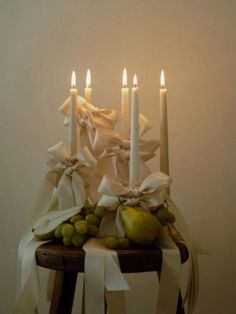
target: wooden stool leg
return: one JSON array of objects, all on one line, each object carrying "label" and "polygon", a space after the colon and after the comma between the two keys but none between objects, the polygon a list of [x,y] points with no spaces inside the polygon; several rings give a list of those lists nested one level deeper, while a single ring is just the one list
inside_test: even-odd
[{"label": "wooden stool leg", "polygon": [[77,276],[77,272],[61,271],[57,271],[55,277],[53,293],[50,308],[50,314],[67,314],[71,313],[72,309],[74,294]]},{"label": "wooden stool leg", "polygon": [[185,314],[184,308],[183,305],[182,297],[180,291],[179,293],[178,300],[177,309],[176,313],[179,314]]}]

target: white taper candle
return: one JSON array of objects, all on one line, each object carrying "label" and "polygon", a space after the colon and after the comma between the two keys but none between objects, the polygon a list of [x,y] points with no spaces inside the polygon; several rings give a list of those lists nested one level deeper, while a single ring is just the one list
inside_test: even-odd
[{"label": "white taper candle", "polygon": [[77,98],[76,79],[76,75],[74,70],[72,73],[71,80],[70,99],[70,114],[69,133],[69,154],[71,158],[77,154],[77,116],[76,118],[77,112]]},{"label": "white taper candle", "polygon": [[164,72],[162,69],[160,77],[160,86],[161,84],[160,91],[160,171],[161,171],[169,175],[169,162],[168,141],[168,128],[167,107],[167,90],[165,86],[165,79]]},{"label": "white taper candle", "polygon": [[139,105],[138,92],[139,88],[137,86],[137,77],[138,76],[134,75],[133,82],[132,94],[131,109],[131,126],[130,147],[130,165],[129,182],[130,186],[134,185],[138,178],[138,162],[139,158],[138,153],[139,155]]},{"label": "white taper candle", "polygon": [[127,71],[124,67],[122,81],[121,100],[121,133],[122,137],[126,139],[129,138],[130,126],[130,117],[129,98],[129,89],[127,86]]},{"label": "white taper candle", "polygon": [[86,79],[86,86],[84,90],[84,97],[86,101],[86,102],[91,103],[92,101],[92,95],[91,80],[91,73],[89,69],[87,70]]}]

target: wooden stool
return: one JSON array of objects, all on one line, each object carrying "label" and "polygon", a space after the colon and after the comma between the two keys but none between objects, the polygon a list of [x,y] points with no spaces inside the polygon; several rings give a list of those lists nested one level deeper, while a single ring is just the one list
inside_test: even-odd
[{"label": "wooden stool", "polygon": [[[85,252],[81,249],[73,247],[66,247],[55,242],[51,242],[42,245],[37,249],[36,254],[37,265],[57,271],[54,283],[54,287],[50,310],[50,314],[67,314],[71,313],[77,276],[77,272],[84,272],[84,266]],[[134,248],[130,249],[117,250],[120,266],[122,273],[133,273],[153,271],[161,272],[162,256],[161,250],[157,248],[150,248],[138,249]],[[182,264],[188,260],[188,250],[182,243],[176,243],[180,251]],[[184,314],[184,310],[182,306],[182,300],[180,294],[179,297],[176,314]]]}]

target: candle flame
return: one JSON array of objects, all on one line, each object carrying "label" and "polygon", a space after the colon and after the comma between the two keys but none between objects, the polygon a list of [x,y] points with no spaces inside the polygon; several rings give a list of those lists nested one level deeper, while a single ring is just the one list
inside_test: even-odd
[{"label": "candle flame", "polygon": [[91,85],[91,74],[90,69],[87,70],[86,79],[86,86],[88,89]]},{"label": "candle flame", "polygon": [[160,81],[161,88],[165,88],[165,79],[164,70],[161,70]]},{"label": "candle flame", "polygon": [[72,71],[71,82],[71,87],[74,88],[76,87],[76,76],[75,71]]},{"label": "candle flame", "polygon": [[123,76],[122,81],[123,87],[127,86],[127,71],[125,67],[123,71]]},{"label": "candle flame", "polygon": [[133,86],[135,86],[136,88],[137,84],[137,75],[135,74],[133,78]]}]

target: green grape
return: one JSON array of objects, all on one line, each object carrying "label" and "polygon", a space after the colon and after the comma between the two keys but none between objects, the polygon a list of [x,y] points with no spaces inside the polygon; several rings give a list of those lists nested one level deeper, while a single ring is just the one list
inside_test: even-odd
[{"label": "green grape", "polygon": [[88,225],[88,229],[87,233],[92,236],[96,237],[99,232],[99,228],[97,226],[90,224]]},{"label": "green grape", "polygon": [[63,244],[66,246],[71,246],[72,244],[72,237],[70,236],[64,236],[63,239]]},{"label": "green grape", "polygon": [[104,216],[105,212],[105,207],[103,206],[98,206],[94,209],[94,213],[97,217],[102,218]]},{"label": "green grape", "polygon": [[124,248],[122,249],[130,247],[130,242],[128,238],[124,237],[120,238],[119,238],[118,242],[119,240],[119,248]]},{"label": "green grape", "polygon": [[170,223],[174,223],[175,221],[175,217],[173,213],[169,212],[168,215],[167,222]]},{"label": "green grape", "polygon": [[81,221],[78,221],[74,224],[75,230],[78,234],[86,234],[88,230],[88,225],[87,221],[83,220],[79,220]]},{"label": "green grape", "polygon": [[64,223],[62,226],[62,228],[61,232],[63,237],[71,237],[74,233],[75,229],[74,231],[74,226],[72,224],[68,223]]},{"label": "green grape", "polygon": [[74,216],[70,219],[70,222],[74,224],[76,222],[84,219],[82,215],[79,214]]},{"label": "green grape", "polygon": [[169,212],[168,213],[168,208],[166,207],[161,207],[161,208],[157,210],[156,214],[155,214],[159,221],[162,223],[167,221]]},{"label": "green grape", "polygon": [[113,249],[117,249],[119,245],[119,240],[114,236],[109,236],[111,237],[107,237],[105,240],[105,246],[108,248]]},{"label": "green grape", "polygon": [[58,225],[54,232],[54,235],[56,239],[58,239],[62,238],[62,228],[63,224],[59,224],[61,225]]},{"label": "green grape", "polygon": [[80,234],[76,234],[76,232],[72,237],[72,242],[75,247],[81,248],[83,246],[87,239],[86,236]]},{"label": "green grape", "polygon": [[96,216],[92,214],[87,214],[85,218],[88,223],[92,225],[96,225],[95,226],[99,225],[100,221],[100,220],[101,219]]}]

